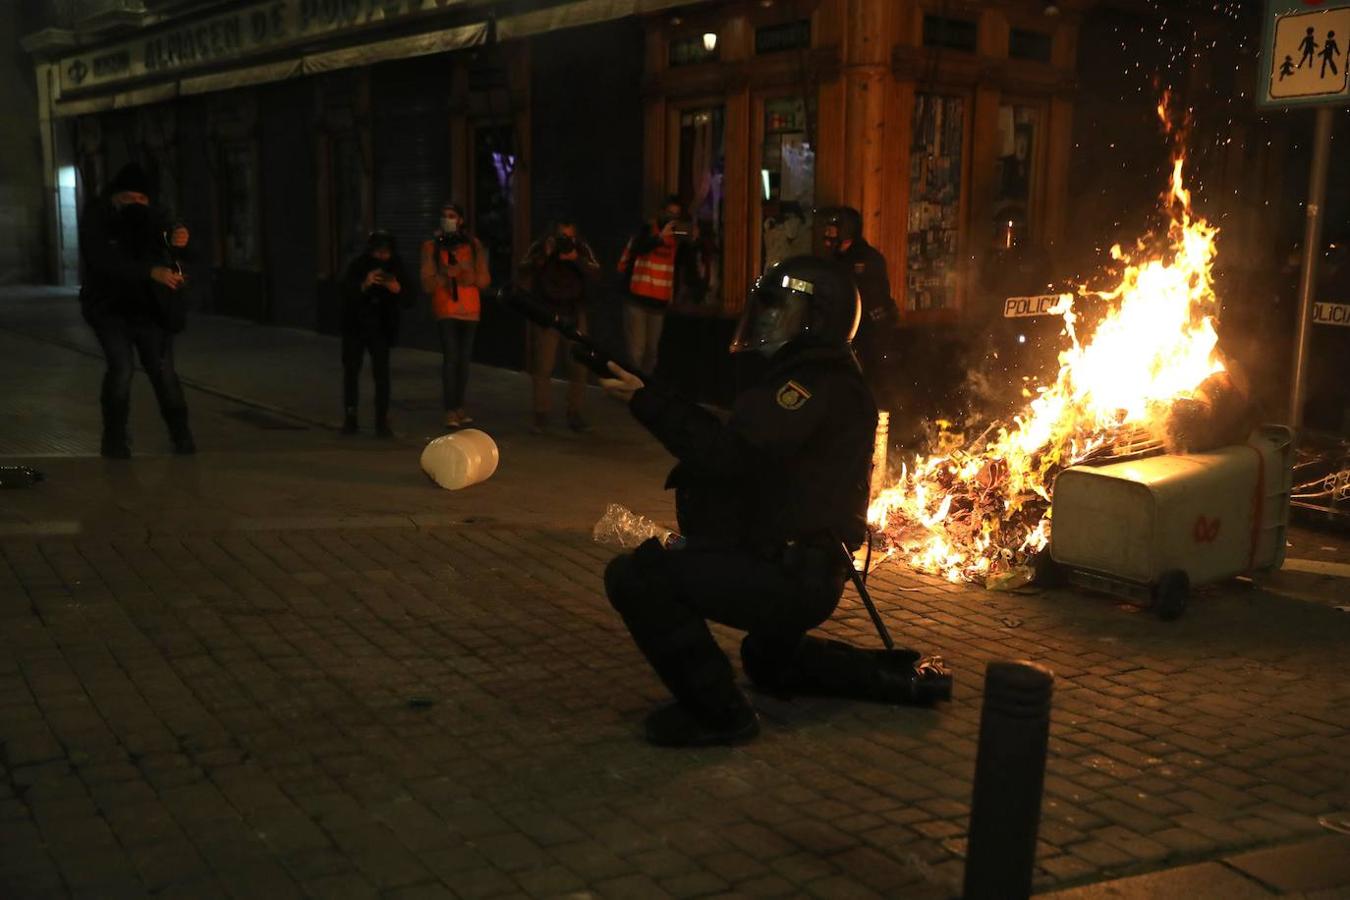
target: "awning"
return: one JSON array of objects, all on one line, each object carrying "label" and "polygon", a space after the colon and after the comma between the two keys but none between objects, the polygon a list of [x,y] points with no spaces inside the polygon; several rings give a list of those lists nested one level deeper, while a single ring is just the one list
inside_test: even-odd
[{"label": "awning", "polygon": [[485,44],[489,33],[488,22],[481,22],[470,25],[370,43],[348,48],[306,54],[298,58],[182,78],[113,94],[58,101],[53,106],[54,114],[60,118],[159,102],[174,98],[278,81],[392,60],[435,54]]},{"label": "awning", "polygon": [[673,7],[690,5],[692,0],[574,0],[543,9],[502,18],[497,21],[497,33],[500,40],[516,39],[536,34],[582,26],[615,19],[659,12]]}]

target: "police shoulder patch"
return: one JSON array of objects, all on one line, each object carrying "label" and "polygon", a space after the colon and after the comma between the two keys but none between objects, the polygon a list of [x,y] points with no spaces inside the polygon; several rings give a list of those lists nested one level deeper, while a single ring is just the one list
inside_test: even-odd
[{"label": "police shoulder patch", "polygon": [[776,400],[779,406],[787,410],[795,410],[801,408],[812,395],[805,387],[794,381],[789,380],[779,389],[776,395]]}]

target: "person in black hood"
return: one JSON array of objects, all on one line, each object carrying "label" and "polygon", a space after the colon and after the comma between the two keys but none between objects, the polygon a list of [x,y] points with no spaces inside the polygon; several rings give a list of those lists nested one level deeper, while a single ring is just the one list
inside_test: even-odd
[{"label": "person in black hood", "polygon": [[877,409],[849,346],[861,315],[857,292],[847,273],[833,262],[801,255],[771,266],[754,286],[731,350],[757,352],[769,358],[766,376],[738,396],[727,423],[700,406],[668,394],[611,363],[615,377],[600,382],[609,394],[628,403],[633,414],[678,460],[666,484],[676,489],[676,510],[685,545],[676,550],[653,539],[610,562],[605,574],[606,591],[638,646],[677,701],[646,717],[647,740],[668,747],[747,741],[759,731],[756,715],[734,680],[730,662],[714,642],[707,619],[745,630],[763,655],[789,660],[808,631],[826,620],[838,605],[850,563],[840,544],[856,550],[866,538],[866,512]]},{"label": "person in black hood", "polygon": [[367,249],[348,264],[341,283],[342,305],[342,339],[344,423],[342,430],[345,435],[358,431],[358,412],[359,376],[365,354],[370,354],[375,390],[375,433],[381,437],[393,437],[388,418],[390,395],[390,349],[397,339],[400,307],[410,304],[412,294],[405,289],[405,272],[397,250],[394,235],[378,229],[369,236]]},{"label": "person in black hood", "polygon": [[101,390],[102,429],[101,453],[105,458],[130,458],[127,426],[134,351],[153,387],[176,454],[193,454],[196,448],[188,423],[188,408],[174,365],[172,335],[183,328],[183,291],[186,280],[179,263],[188,256],[189,233],[185,225],[175,224],[164,210],[151,204],[150,180],[135,162],[120,169],[103,194],[88,203],[80,220],[80,245],[83,267],[80,297],[83,315],[98,336],[107,364]]}]

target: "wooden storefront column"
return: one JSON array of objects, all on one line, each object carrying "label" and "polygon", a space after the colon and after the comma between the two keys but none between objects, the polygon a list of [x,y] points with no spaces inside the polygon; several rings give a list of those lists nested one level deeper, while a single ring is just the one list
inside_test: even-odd
[{"label": "wooden storefront column", "polygon": [[1046,202],[1044,206],[1044,243],[1050,251],[1064,243],[1067,233],[1067,217],[1070,159],[1072,151],[1072,99],[1064,97],[1053,97],[1049,105],[1048,156],[1046,164]]},{"label": "wooden storefront column", "polygon": [[723,185],[723,255],[722,294],[723,308],[727,313],[740,312],[750,285],[751,250],[749,246],[750,176],[751,102],[748,88],[743,86],[727,95],[724,116],[725,171]]},{"label": "wooden storefront column", "polygon": [[[970,123],[972,130],[970,170],[970,215],[961,245],[967,262],[973,264],[962,267],[973,272],[993,239],[994,201],[996,190],[998,116],[1003,94],[996,86],[981,84],[976,86]],[[967,289],[966,300],[971,296]]]},{"label": "wooden storefront column", "polygon": [[891,78],[888,83],[886,113],[891,123],[884,135],[882,161],[882,228],[876,245],[886,259],[890,278],[892,299],[899,305],[903,296],[904,268],[910,187],[910,126],[914,113],[916,81]]},{"label": "wooden storefront column", "polygon": [[891,75],[889,61],[892,42],[892,18],[896,4],[887,0],[847,0],[843,62],[844,100],[844,156],[842,196],[844,203],[859,210],[862,216],[864,236],[871,242],[880,242],[885,211],[883,200],[884,145],[887,128],[886,102]]}]

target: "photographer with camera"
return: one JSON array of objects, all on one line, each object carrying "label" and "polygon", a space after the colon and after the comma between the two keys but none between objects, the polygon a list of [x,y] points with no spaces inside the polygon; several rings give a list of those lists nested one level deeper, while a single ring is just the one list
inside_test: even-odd
[{"label": "photographer with camera", "polygon": [[388,421],[390,397],[390,348],[396,342],[400,307],[408,304],[411,295],[404,290],[405,275],[394,237],[389,231],[377,230],[369,235],[366,251],[352,260],[346,268],[341,285],[342,301],[342,342],[344,418],[342,434],[355,434],[358,430],[358,410],[359,376],[365,354],[369,352],[375,386],[376,435],[385,438],[394,436]]},{"label": "photographer with camera", "polygon": [[464,402],[475,333],[481,310],[480,292],[491,284],[487,250],[468,230],[463,208],[455,202],[446,202],[441,206],[439,227],[421,247],[420,279],[423,291],[431,297],[434,315],[437,319],[443,353],[442,375],[444,423],[447,428],[455,428],[474,422],[464,408]]},{"label": "photographer with camera", "polygon": [[102,428],[101,453],[105,458],[124,459],[131,457],[127,427],[135,352],[150,380],[176,454],[195,454],[195,443],[188,425],[188,407],[173,363],[172,336],[184,327],[183,291],[187,281],[179,262],[188,256],[189,230],[151,202],[150,180],[139,164],[131,163],[120,169],[103,194],[88,203],[80,220],[80,247],[83,264],[80,298],[83,316],[97,334],[107,365],[101,389]]},{"label": "photographer with camera", "polygon": [[[579,332],[586,332],[586,298],[588,287],[599,275],[600,265],[589,243],[580,235],[576,223],[568,219],[562,219],[550,225],[544,236],[530,246],[520,266],[521,283],[534,299],[549,309],[570,319]],[[532,323],[529,327],[532,362],[534,433],[541,434],[547,430],[552,402],[551,379],[559,345],[564,340],[557,330]],[[579,433],[589,428],[580,412],[588,373],[584,364],[572,358],[569,364],[569,384],[566,415],[569,428]]]},{"label": "photographer with camera", "polygon": [[627,292],[623,304],[623,323],[626,347],[630,363],[640,371],[654,372],[657,366],[659,345],[665,314],[675,293],[677,253],[680,243],[693,233],[693,225],[685,219],[685,208],[677,196],[668,197],[659,215],[643,225],[628,242],[618,263],[617,270],[627,278]]}]

